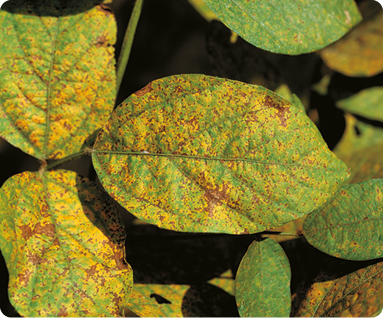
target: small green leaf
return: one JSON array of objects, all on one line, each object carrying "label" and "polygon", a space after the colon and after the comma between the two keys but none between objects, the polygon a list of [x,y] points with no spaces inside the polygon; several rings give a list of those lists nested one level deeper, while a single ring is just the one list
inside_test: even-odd
[{"label": "small green leaf", "polygon": [[10,301],[21,316],[118,316],[120,308],[128,298],[133,282],[132,268],[124,261],[125,235],[124,228],[118,217],[118,212],[109,196],[96,184],[78,176],[73,172],[61,170],[52,172],[38,173],[24,172],[7,180],[0,190],[0,248],[6,262],[10,277],[9,284]]},{"label": "small green leaf", "polygon": [[322,251],[333,256],[350,260],[368,260],[383,257],[383,238],[382,234],[383,226],[383,179],[378,179],[341,187],[333,198],[322,207],[308,215],[303,225],[303,231],[304,235],[310,244]]},{"label": "small green leaf", "polygon": [[373,76],[383,71],[383,60],[382,56],[383,46],[381,30],[383,29],[383,14],[382,9],[379,3],[375,1],[365,1],[361,3],[361,9],[363,16],[363,21],[341,39],[320,51],[320,56],[328,67],[347,76],[353,76],[357,77],[368,76]]},{"label": "small green leaf", "polygon": [[260,242],[255,241],[251,244],[248,250],[244,256],[237,271],[235,295],[239,313],[243,317],[289,317],[291,305],[290,284],[291,274],[289,261],[281,246],[276,242],[271,239],[266,239]]},{"label": "small green leaf", "polygon": [[92,156],[94,165],[101,182],[108,193],[131,213],[148,222],[167,229],[189,232],[253,233],[285,224],[308,213],[325,202],[336,190],[348,176],[346,166],[330,152],[317,129],[304,112],[278,95],[262,87],[224,79],[200,75],[178,75],[155,81],[131,96],[117,108],[97,138]]},{"label": "small green leaf", "polygon": [[332,277],[323,273],[320,273],[308,290],[304,299],[297,310],[293,315],[297,317],[371,317],[379,310],[383,308],[383,261],[379,263],[362,268],[341,277]]},{"label": "small green leaf", "polygon": [[25,152],[40,159],[59,159],[79,151],[86,137],[104,124],[113,108],[115,95],[114,45],[116,38],[116,24],[112,13],[102,5],[94,6],[94,0],[77,1],[49,0],[30,3],[22,0],[14,0],[6,2],[0,13],[0,70],[0,136]]},{"label": "small green leaf", "polygon": [[322,48],[339,39],[361,20],[361,16],[356,5],[353,0],[338,0],[333,2],[313,0],[286,0],[282,1],[274,0],[204,0],[223,23],[251,44],[270,52],[295,55],[314,51]]},{"label": "small green leaf", "polygon": [[359,115],[372,120],[383,121],[383,86],[382,86],[365,89],[354,95],[348,98],[337,101],[337,106],[342,109],[353,114]]}]

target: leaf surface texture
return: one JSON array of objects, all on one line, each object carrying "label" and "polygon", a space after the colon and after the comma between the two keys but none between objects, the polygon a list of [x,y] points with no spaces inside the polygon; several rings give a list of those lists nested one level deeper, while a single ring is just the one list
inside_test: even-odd
[{"label": "leaf surface texture", "polygon": [[282,248],[278,243],[271,239],[266,239],[260,242],[255,241],[251,244],[248,250],[242,259],[236,275],[236,284],[235,295],[238,308],[241,317],[289,317],[291,304],[290,285],[291,273],[289,261]]},{"label": "leaf surface texture", "polygon": [[78,176],[73,172],[59,170],[53,172],[37,173],[25,172],[8,179],[0,191],[0,213],[1,217],[0,230],[0,246],[10,275],[9,292],[11,302],[19,314],[27,316],[118,316],[120,307],[128,297],[133,283],[132,268],[124,261],[124,251],[125,233],[112,200],[103,190],[94,183]]},{"label": "leaf surface texture", "polygon": [[303,111],[278,95],[262,87],[224,79],[200,75],[178,75],[155,81],[131,96],[117,108],[97,138],[92,156],[94,165],[101,182],[110,195],[133,214],[148,222],[167,229],[189,232],[253,233],[285,224],[308,213],[325,202],[348,176],[346,166],[329,151],[319,132]]},{"label": "leaf surface texture", "polygon": [[310,244],[322,251],[333,256],[350,260],[368,260],[383,257],[383,242],[382,238],[383,218],[383,179],[375,179],[356,184],[348,185],[341,187],[332,199],[330,200],[322,207],[308,215],[303,225],[303,231],[304,235]]},{"label": "leaf surface texture", "polygon": [[204,0],[224,24],[250,43],[262,49],[276,53],[296,55],[315,51],[339,39],[362,19],[354,0],[339,0],[334,2],[311,0],[303,0],[299,1],[291,0],[282,1],[274,0]]},{"label": "leaf surface texture", "polygon": [[116,24],[112,13],[102,5],[93,6],[95,1],[68,1],[52,0],[29,4],[24,1],[14,0],[6,2],[0,13],[0,24],[2,31],[0,35],[0,78],[0,135],[9,142],[29,154],[40,159],[59,159],[79,151],[86,137],[104,124],[113,108],[115,94],[114,45],[116,38]]}]

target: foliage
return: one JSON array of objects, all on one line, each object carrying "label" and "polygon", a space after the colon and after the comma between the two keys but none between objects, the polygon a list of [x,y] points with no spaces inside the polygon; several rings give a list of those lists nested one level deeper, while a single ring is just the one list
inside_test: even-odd
[{"label": "foliage", "polygon": [[[219,45],[225,38],[212,39],[209,48],[218,67],[216,75],[188,74],[174,75],[155,80],[128,97],[113,110],[117,92],[122,81],[143,3],[139,0],[135,4],[117,67],[114,57],[116,25],[113,13],[102,0],[13,0],[5,3],[0,11],[0,42],[4,44],[0,49],[0,137],[40,161],[39,170],[12,175],[0,188],[0,248],[9,272],[8,296],[18,314],[26,316],[249,316],[374,316],[383,309],[382,240],[383,221],[382,138],[382,13],[373,1],[338,0],[333,2],[305,0],[300,1],[188,0],[210,22],[211,28],[226,35],[226,50]],[[301,91],[294,94],[294,81],[286,75],[270,76],[274,69],[283,68],[288,57],[316,51],[308,56],[325,70],[307,89],[319,100],[331,101],[335,109],[345,111],[346,129],[332,152],[325,141],[326,118],[320,108]],[[238,52],[252,56],[271,69],[256,68],[249,82],[225,75],[228,55],[237,62]],[[337,86],[338,71],[344,75],[378,79],[355,92],[345,92]],[[90,155],[95,173],[87,178],[62,168],[65,163]],[[122,217],[128,215],[134,220],[125,229]],[[236,73],[242,74],[245,70],[235,63]]]}]

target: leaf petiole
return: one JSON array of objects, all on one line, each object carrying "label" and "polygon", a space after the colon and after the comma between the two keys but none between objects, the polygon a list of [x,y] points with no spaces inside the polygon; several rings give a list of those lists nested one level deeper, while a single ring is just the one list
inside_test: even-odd
[{"label": "leaf petiole", "polygon": [[142,10],[143,0],[136,0],[127,28],[119,57],[117,64],[116,92],[118,93],[121,84],[126,68],[129,58],[133,41],[140,16]]},{"label": "leaf petiole", "polygon": [[92,153],[92,149],[87,147],[78,152],[64,158],[58,160],[46,166],[43,170],[48,171],[53,170],[60,166],[69,162],[80,158],[84,156],[89,155]]},{"label": "leaf petiole", "polygon": [[272,231],[268,231],[261,232],[261,234],[266,235],[270,235],[287,236],[294,236],[299,237],[304,235],[302,233],[298,231],[299,232],[288,232]]}]

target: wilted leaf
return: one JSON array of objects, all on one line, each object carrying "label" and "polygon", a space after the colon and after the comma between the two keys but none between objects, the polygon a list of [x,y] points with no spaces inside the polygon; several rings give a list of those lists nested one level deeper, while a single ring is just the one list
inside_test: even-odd
[{"label": "wilted leaf", "polygon": [[290,284],[291,274],[289,262],[281,246],[271,239],[266,239],[260,242],[256,241],[252,243],[243,258],[237,272],[236,281],[235,296],[239,312],[242,317],[289,317],[291,305]]},{"label": "wilted leaf", "polygon": [[346,127],[343,137],[336,146],[333,151],[350,168],[352,175],[347,182],[351,184],[378,178],[383,178],[383,129],[379,127],[371,125],[362,121],[358,120],[350,114],[345,113]]},{"label": "wilted leaf", "polygon": [[281,1],[259,0],[224,0],[220,1],[212,0],[204,0],[223,23],[247,41],[256,46],[272,52],[295,55],[315,51],[339,39],[362,19],[354,0],[339,0],[334,2],[311,0],[298,1],[292,0]]},{"label": "wilted leaf", "polygon": [[349,184],[357,183],[373,179],[383,178],[383,143],[379,143],[368,147],[361,150],[356,151],[345,161],[351,169],[352,174],[348,182]]},{"label": "wilted leaf", "polygon": [[128,297],[133,283],[131,267],[124,261],[124,248],[125,232],[113,206],[113,201],[94,183],[79,177],[73,172],[61,170],[42,174],[26,172],[8,179],[0,191],[0,246],[10,275],[9,290],[10,299],[19,314],[26,316],[114,316],[119,315],[119,309]]},{"label": "wilted leaf", "polygon": [[210,21],[214,19],[218,19],[217,17],[206,4],[203,0],[188,0],[191,5],[208,21]]},{"label": "wilted leaf", "polygon": [[348,164],[354,154],[361,150],[363,150],[366,155],[370,152],[364,149],[371,148],[380,148],[376,145],[383,143],[383,129],[379,127],[373,126],[369,124],[359,120],[354,116],[352,114],[346,113],[345,116],[346,125],[344,133],[341,139],[334,149],[334,153],[343,161]]},{"label": "wilted leaf", "polygon": [[360,269],[342,277],[336,278],[326,275],[318,275],[315,282],[308,291],[304,300],[301,304],[299,309],[294,314],[294,316],[301,317],[372,317],[379,309],[383,308],[383,261],[379,263]]},{"label": "wilted leaf", "polygon": [[[357,77],[364,76],[373,76],[383,71],[383,60],[382,56],[383,48],[382,36],[383,24],[383,13],[380,6],[377,2],[370,0],[361,4],[361,11],[364,16],[362,22],[340,40],[320,51],[320,55],[328,67],[347,76],[353,76]],[[367,7],[372,7],[376,14],[365,14],[364,11],[372,11]]]},{"label": "wilted leaf", "polygon": [[113,108],[115,92],[114,50],[112,46],[116,39],[116,26],[114,18],[109,9],[102,5],[94,6],[94,1],[58,0],[40,1],[34,4],[20,0],[14,0],[6,2],[0,12],[0,24],[2,31],[0,35],[0,106],[0,135],[13,145],[20,148],[25,152],[40,159],[58,159],[79,151],[86,137],[104,124]]},{"label": "wilted leaf", "polygon": [[95,168],[104,187],[118,202],[136,216],[160,227],[178,231],[199,232],[252,233],[279,226],[308,213],[325,202],[348,176],[345,165],[330,152],[315,126],[302,111],[276,94],[262,87],[229,80],[200,75],[180,75],[157,80],[131,96],[119,106],[97,138],[92,156]]},{"label": "wilted leaf", "polygon": [[328,201],[325,205],[308,215],[303,225],[303,233],[308,242],[320,250],[330,255],[341,258],[352,260],[368,260],[383,257],[383,244],[381,236],[383,225],[383,179],[378,179],[341,187],[332,199]]},{"label": "wilted leaf", "polygon": [[374,87],[365,89],[354,95],[348,98],[341,100],[337,102],[337,106],[342,109],[353,114],[359,115],[372,120],[383,121],[383,86],[378,87]]},{"label": "wilted leaf", "polygon": [[234,298],[221,289],[209,284],[202,284],[198,286],[180,285],[170,284],[172,285],[150,284],[134,284],[134,287],[126,307],[137,314],[142,317],[219,317],[226,316],[233,317],[238,316],[236,309]]}]

